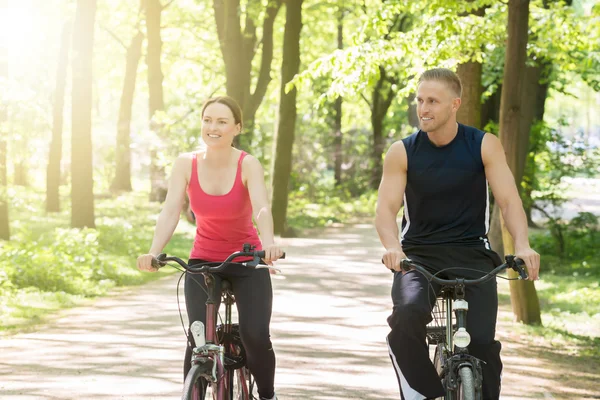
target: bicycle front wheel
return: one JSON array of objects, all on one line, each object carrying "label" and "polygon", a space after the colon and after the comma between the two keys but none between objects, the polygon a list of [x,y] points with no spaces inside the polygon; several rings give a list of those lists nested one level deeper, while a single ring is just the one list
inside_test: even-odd
[{"label": "bicycle front wheel", "polygon": [[465,366],[459,369],[459,383],[457,393],[457,400],[480,400],[476,395],[475,386],[475,382],[472,369],[469,367]]},{"label": "bicycle front wheel", "polygon": [[196,364],[192,366],[185,379],[183,391],[182,400],[201,400],[216,399],[216,391],[211,391],[209,387],[208,382],[203,376],[206,372],[212,370],[212,361],[205,364]]},{"label": "bicycle front wheel", "polygon": [[230,377],[230,400],[247,400],[252,399],[252,388],[249,369],[247,367],[243,367],[233,371],[229,371]]}]

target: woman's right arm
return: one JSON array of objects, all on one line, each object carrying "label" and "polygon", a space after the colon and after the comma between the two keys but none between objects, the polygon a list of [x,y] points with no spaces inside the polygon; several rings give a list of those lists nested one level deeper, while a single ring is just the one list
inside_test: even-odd
[{"label": "woman's right arm", "polygon": [[137,258],[137,267],[141,270],[155,272],[156,268],[152,267],[151,263],[153,258],[159,254],[170,240],[179,221],[180,215],[185,199],[185,194],[188,181],[188,173],[191,168],[189,158],[184,155],[180,155],[176,160],[172,169],[167,195],[162,209],[157,220],[153,241],[148,253]]}]

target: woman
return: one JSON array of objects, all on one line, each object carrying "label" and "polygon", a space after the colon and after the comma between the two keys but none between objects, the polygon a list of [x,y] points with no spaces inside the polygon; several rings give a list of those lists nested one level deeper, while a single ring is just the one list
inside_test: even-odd
[{"label": "woman", "polygon": [[[266,251],[264,261],[268,264],[281,257],[283,252],[274,242],[272,214],[270,210],[262,166],[256,158],[233,147],[232,142],[242,129],[242,111],[234,99],[227,97],[217,97],[208,100],[202,108],[202,137],[207,147],[199,152],[182,154],[176,160],[172,170],[166,201],[158,218],[153,241],[149,253],[138,257],[137,264],[139,269],[145,271],[156,271],[151,265],[151,259],[159,254],[170,239],[177,225],[187,190],[192,210],[196,218],[197,228],[189,265],[210,261],[223,261],[232,253],[241,250],[244,243],[249,243]],[[239,315],[240,336],[246,350],[247,364],[257,383],[260,399],[275,399],[274,387],[275,357],[269,335],[269,328],[272,309],[272,288],[268,269],[252,269],[238,265],[228,267],[220,276],[228,279],[232,284]],[[206,293],[200,285],[204,285],[204,281],[186,273],[185,288],[186,305],[189,321],[206,321]],[[184,366],[184,376],[189,371],[193,344],[188,342]],[[260,240],[251,218],[254,217],[260,236]]]}]

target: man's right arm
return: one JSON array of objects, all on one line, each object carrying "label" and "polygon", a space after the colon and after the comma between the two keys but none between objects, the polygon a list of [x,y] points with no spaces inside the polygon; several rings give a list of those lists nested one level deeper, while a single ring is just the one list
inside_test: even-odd
[{"label": "man's right arm", "polygon": [[398,141],[391,146],[386,155],[384,162],[382,179],[379,187],[375,221],[375,225],[381,241],[387,252],[383,255],[383,261],[387,268],[400,271],[400,263],[401,259],[406,258],[399,240],[399,231],[396,219],[402,205],[407,179],[407,159],[406,150],[402,141]]}]

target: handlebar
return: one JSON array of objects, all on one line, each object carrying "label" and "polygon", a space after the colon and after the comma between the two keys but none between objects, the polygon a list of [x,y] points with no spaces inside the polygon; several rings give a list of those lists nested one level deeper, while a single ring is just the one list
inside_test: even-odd
[{"label": "handlebar", "polygon": [[[222,271],[228,263],[231,263],[234,259],[242,257],[252,257],[253,260],[243,263],[246,267],[257,268],[259,264],[265,256],[265,250],[254,251],[250,245],[245,244],[242,251],[236,252],[230,255],[227,259],[222,262],[209,262],[200,264],[196,266],[191,266],[181,259],[174,256],[168,256],[164,253],[155,258],[152,259],[152,267],[159,268],[165,265],[170,261],[174,261],[187,271],[195,273],[203,273],[208,272],[213,273]],[[285,253],[283,253],[281,259],[285,259]]]},{"label": "handlebar", "polygon": [[422,266],[413,262],[409,259],[403,259],[400,264],[402,270],[407,272],[414,269],[420,272],[429,280],[445,286],[470,285],[474,285],[489,281],[499,273],[508,268],[515,270],[519,275],[519,279],[528,280],[528,275],[526,271],[523,267],[525,264],[523,260],[512,255],[508,255],[504,258],[506,262],[485,275],[477,279],[468,279],[460,278],[448,280],[440,278],[432,274]]}]

